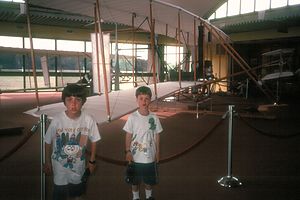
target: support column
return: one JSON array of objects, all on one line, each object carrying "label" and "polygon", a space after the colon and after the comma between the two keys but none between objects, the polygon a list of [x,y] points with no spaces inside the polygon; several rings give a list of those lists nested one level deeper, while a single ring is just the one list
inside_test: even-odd
[{"label": "support column", "polygon": [[178,54],[178,71],[179,83],[179,87],[182,88],[181,85],[182,74],[181,69],[180,52],[181,54],[180,50],[181,38],[180,34],[181,36],[180,15],[180,9],[178,12],[178,27],[177,31],[178,29],[177,38]]},{"label": "support column", "polygon": [[111,120],[110,111],[110,106],[108,94],[108,85],[107,80],[106,65],[105,58],[104,47],[103,36],[101,26],[100,7],[99,0],[96,0],[97,15],[98,21],[98,28],[100,36],[101,55],[101,56],[103,67],[104,85],[105,96],[106,104],[106,108],[108,120],[109,121]]},{"label": "support column", "polygon": [[[95,3],[94,5],[94,12],[95,28],[95,33],[96,49],[96,57],[97,63],[96,61],[97,69],[97,77],[98,93],[100,96],[101,92],[100,74],[101,72],[100,73],[99,57],[99,44],[98,37],[99,39],[98,34],[99,36],[98,22],[98,20],[100,24],[100,19],[98,18],[97,11],[97,7]],[[94,76],[93,78],[95,78]]]},{"label": "support column", "polygon": [[35,56],[35,54],[33,44],[32,34],[31,29],[30,12],[28,1],[29,0],[25,0],[26,5],[27,23],[28,27],[28,31],[30,43],[31,61],[32,66],[32,70],[34,78],[35,92],[37,107],[39,111],[40,108],[40,104],[39,100],[38,87],[36,71]]},{"label": "support column", "polygon": [[115,91],[119,90],[120,89],[119,84],[119,78],[120,74],[119,61],[118,46],[118,26],[116,22],[115,27],[115,84],[114,82],[115,86]]},{"label": "support column", "polygon": [[194,61],[193,70],[194,68],[193,72],[194,76],[193,75],[194,79],[195,85],[197,80],[196,72],[198,61],[198,49],[197,45],[196,41],[197,43],[196,26],[197,28],[196,23],[196,19],[194,16]]},{"label": "support column", "polygon": [[137,81],[135,75],[135,65],[136,67],[135,56],[136,56],[135,53],[135,35],[134,20],[136,16],[136,15],[134,12],[132,15],[132,74],[133,86],[136,87],[137,87]]},{"label": "support column", "polygon": [[155,34],[154,36],[155,28],[155,21],[152,16],[152,1],[150,1],[150,16],[151,28],[150,26],[151,30],[151,46],[152,58],[152,62],[153,78],[154,89],[154,93],[155,101],[157,98],[157,87],[156,83],[157,83],[156,75],[155,52]]}]

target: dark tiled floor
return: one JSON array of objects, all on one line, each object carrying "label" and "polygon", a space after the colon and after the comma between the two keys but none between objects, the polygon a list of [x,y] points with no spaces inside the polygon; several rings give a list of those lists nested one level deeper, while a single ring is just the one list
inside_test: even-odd
[{"label": "dark tiled floor", "polygon": [[[154,191],[157,199],[192,200],[196,199],[211,200],[229,199],[250,200],[295,200],[300,199],[300,146],[300,129],[297,104],[290,104],[272,112],[262,114],[255,111],[258,101],[257,99],[247,100],[237,97],[218,95],[213,98],[213,112],[201,112],[197,120],[194,110],[195,104],[183,97],[179,102],[162,103],[153,104],[153,108],[161,118],[164,131],[161,136],[162,162],[159,166],[160,182]],[[6,200],[25,199],[31,200],[40,199],[40,135],[38,131],[19,149],[8,158],[0,162],[0,199]],[[37,123],[38,119],[22,113],[36,106],[33,94],[18,95],[14,94],[1,94],[1,107],[0,128],[23,126],[23,134],[1,134],[0,144],[1,148],[0,158],[22,141],[33,124]],[[90,177],[86,199],[94,199],[113,200],[130,199],[130,188],[124,183],[124,166],[103,161],[99,159],[96,173]],[[124,160],[124,136],[122,129],[126,117],[99,126],[103,138],[98,145],[98,154],[114,160],[120,161]],[[232,175],[238,177],[243,183],[242,187],[232,188],[224,188],[217,183],[217,179],[227,175],[227,151],[228,123],[227,119],[222,121],[222,115],[226,112],[228,103],[233,105],[242,118],[234,118],[234,129],[232,153]],[[40,93],[41,105],[60,101],[60,93]],[[47,192],[51,190],[52,178],[47,177]],[[210,110],[209,102],[205,105],[200,105],[201,109]],[[49,192],[46,197],[52,196]]]}]

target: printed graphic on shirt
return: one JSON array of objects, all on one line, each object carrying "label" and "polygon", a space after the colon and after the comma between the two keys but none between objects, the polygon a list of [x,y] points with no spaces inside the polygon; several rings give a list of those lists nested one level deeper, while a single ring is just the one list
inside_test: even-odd
[{"label": "printed graphic on shirt", "polygon": [[69,133],[70,132],[64,132],[60,133],[58,130],[56,133],[56,144],[52,158],[60,163],[63,167],[68,168],[72,170],[73,169],[76,162],[80,161],[85,160],[86,144],[84,141],[87,137],[86,135],[82,135],[80,131],[77,135],[73,132]]},{"label": "printed graphic on shirt", "polygon": [[133,144],[132,147],[132,154],[134,155],[138,152],[136,151],[144,153],[145,156],[149,158],[152,156],[151,153],[151,148],[153,148],[154,131],[156,130],[156,126],[155,121],[153,117],[150,117],[148,121],[149,125],[149,127],[148,129],[142,137],[140,141],[136,141],[135,140],[137,136],[137,134],[134,135],[132,139],[132,141],[135,141]]},{"label": "printed graphic on shirt", "polygon": [[149,120],[150,128],[149,129],[153,131],[156,129],[156,125],[153,117],[150,117]]}]

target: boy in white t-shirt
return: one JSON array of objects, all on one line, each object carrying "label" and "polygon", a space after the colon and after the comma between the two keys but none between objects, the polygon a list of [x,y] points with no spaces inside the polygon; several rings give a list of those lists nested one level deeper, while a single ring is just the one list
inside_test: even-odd
[{"label": "boy in white t-shirt", "polygon": [[152,186],[157,184],[158,180],[157,173],[157,169],[156,165],[159,161],[159,157],[160,149],[159,150],[160,140],[159,133],[163,132],[162,131],[162,127],[158,117],[153,113],[149,112],[149,104],[151,103],[151,99],[152,93],[150,88],[145,86],[140,86],[136,91],[136,98],[138,106],[138,110],[134,112],[129,116],[127,121],[123,129],[126,133],[125,142],[125,149],[126,159],[129,163],[133,165],[134,173],[132,184],[131,182],[132,188],[133,200],[139,200],[139,188],[142,181],[145,185],[145,192],[147,200],[154,200],[152,193]]},{"label": "boy in white t-shirt", "polygon": [[[54,181],[53,198],[55,200],[80,199],[85,190],[85,184],[83,180],[84,172],[88,169],[90,173],[94,172],[96,163],[95,159],[96,153],[96,142],[101,139],[96,122],[94,120],[91,116],[80,110],[81,109],[86,100],[86,92],[84,87],[74,84],[70,84],[64,88],[62,95],[62,99],[67,109],[56,115],[51,122],[48,128],[44,139],[45,141],[45,158],[44,172],[47,174],[53,174]],[[91,153],[89,159],[86,158],[86,154],[88,139],[90,142],[90,149]],[[88,163],[86,169],[86,162]]]}]

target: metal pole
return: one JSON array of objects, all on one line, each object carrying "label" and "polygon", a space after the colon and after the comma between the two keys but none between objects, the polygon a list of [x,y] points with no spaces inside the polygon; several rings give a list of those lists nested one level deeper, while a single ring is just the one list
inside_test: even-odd
[{"label": "metal pole", "polygon": [[43,139],[45,135],[46,131],[46,129],[47,115],[43,114],[40,116],[41,128],[40,142],[41,160],[41,168],[40,172],[41,178],[41,200],[45,200],[46,199],[45,190],[45,175],[43,171],[43,166],[45,162],[45,154],[44,141]]},{"label": "metal pole", "polygon": [[227,176],[231,176],[232,174],[232,141],[233,125],[233,107],[234,107],[233,105],[229,105],[228,108],[229,113],[228,128],[228,153],[227,157],[228,155],[227,170]]},{"label": "metal pole", "polygon": [[197,114],[196,117],[198,120],[199,116],[199,102],[197,102],[196,105]]},{"label": "metal pole", "polygon": [[225,176],[218,180],[218,182],[221,186],[226,187],[234,187],[241,186],[242,184],[237,178],[232,176],[232,146],[233,120],[233,111],[234,105],[229,105],[228,108],[228,112],[224,116],[229,115],[229,119],[228,134],[228,151],[227,170],[227,176]]},{"label": "metal pole", "polygon": [[279,77],[276,82],[276,103],[280,102],[279,101]]},{"label": "metal pole", "polygon": [[249,79],[247,77],[246,82],[246,99],[248,99],[248,95],[249,83]]}]

